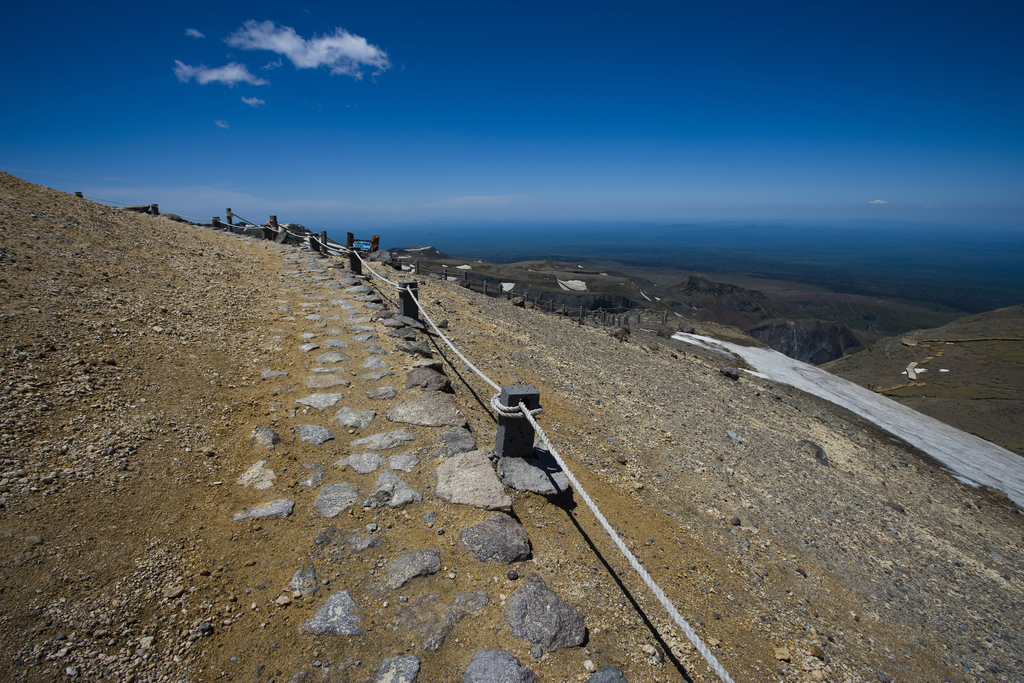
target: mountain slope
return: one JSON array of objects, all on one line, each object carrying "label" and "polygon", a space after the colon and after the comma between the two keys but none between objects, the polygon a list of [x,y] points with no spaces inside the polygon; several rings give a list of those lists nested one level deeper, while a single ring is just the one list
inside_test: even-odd
[{"label": "mountain slope", "polygon": [[[880,341],[865,351],[822,366],[834,374],[884,394],[923,413],[1024,455],[1024,346],[1024,306],[1014,306],[963,318],[939,328],[916,331]],[[906,367],[915,362],[916,379],[909,379]]]}]

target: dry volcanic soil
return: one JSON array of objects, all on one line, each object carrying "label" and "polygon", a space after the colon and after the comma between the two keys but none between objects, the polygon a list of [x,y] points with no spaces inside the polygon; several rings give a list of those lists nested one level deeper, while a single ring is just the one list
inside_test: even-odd
[{"label": "dry volcanic soil", "polygon": [[[305,250],[110,208],[0,174],[0,680],[215,681],[711,681],[716,677],[608,538],[563,476],[516,458],[491,459],[497,428],[489,387],[434,333],[398,316],[395,289],[377,277],[357,280],[342,262]],[[419,300],[471,362],[501,385],[536,386],[544,411],[538,419],[558,453],[662,590],[736,681],[1011,681],[1022,680],[1021,540],[1024,518],[999,492],[966,488],[917,451],[831,404],[741,371],[722,373],[722,357],[636,329],[624,342],[595,327],[421,277]]]}]

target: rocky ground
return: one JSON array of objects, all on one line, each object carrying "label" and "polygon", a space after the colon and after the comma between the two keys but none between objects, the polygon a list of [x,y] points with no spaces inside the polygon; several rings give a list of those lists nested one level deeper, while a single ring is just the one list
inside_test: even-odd
[{"label": "rocky ground", "polygon": [[[394,316],[396,296],[388,285],[354,280],[339,264],[300,250],[116,210],[0,175],[0,276],[3,280],[0,453],[0,673],[9,680],[263,681],[612,681],[617,667],[628,681],[713,680],[713,676],[574,495],[533,493],[519,463],[487,459],[497,432],[487,387],[435,338]],[[596,329],[423,277],[419,298],[474,363],[502,385],[529,383],[540,390],[543,425],[559,453],[644,565],[737,681],[1021,680],[1021,516],[1004,499],[959,485],[931,462],[858,419],[817,399],[742,373],[735,380],[720,372],[721,358],[638,329],[624,342]]]}]

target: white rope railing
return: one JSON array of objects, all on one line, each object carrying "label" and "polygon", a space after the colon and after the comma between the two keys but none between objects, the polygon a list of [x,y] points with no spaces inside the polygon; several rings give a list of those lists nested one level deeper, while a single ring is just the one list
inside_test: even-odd
[{"label": "white rope railing", "polygon": [[536,431],[543,441],[559,466],[596,518],[604,530],[668,613],[676,624],[680,628],[714,673],[725,683],[733,683],[731,677],[685,619],[681,616],[672,603],[627,547],[571,472],[531,413],[522,402],[517,407]]}]

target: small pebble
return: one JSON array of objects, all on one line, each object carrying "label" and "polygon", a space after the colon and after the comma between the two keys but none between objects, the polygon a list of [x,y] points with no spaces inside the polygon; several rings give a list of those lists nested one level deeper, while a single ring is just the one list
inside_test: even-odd
[{"label": "small pebble", "polygon": [[512,569],[507,572],[507,577],[508,579],[513,581],[518,580],[519,576],[518,572],[516,570]]}]

